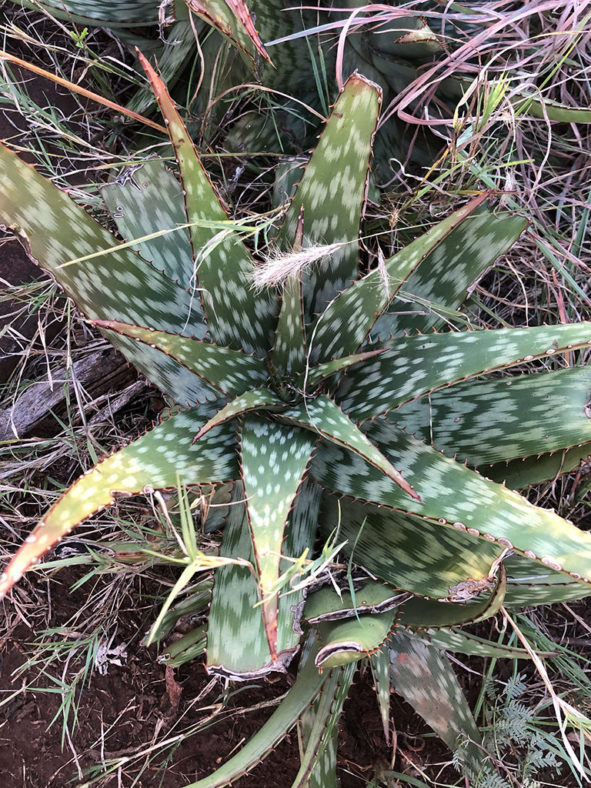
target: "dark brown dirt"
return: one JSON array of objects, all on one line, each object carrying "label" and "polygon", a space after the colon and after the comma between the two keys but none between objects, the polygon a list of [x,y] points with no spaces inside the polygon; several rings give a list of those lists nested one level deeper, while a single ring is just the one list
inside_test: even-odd
[{"label": "dark brown dirt", "polygon": [[[147,630],[154,611],[140,616],[130,610],[120,620],[118,643],[137,636],[121,666],[110,664],[106,676],[94,671],[89,685],[80,693],[77,724],[71,726],[71,745],[62,742],[62,727],[59,715],[60,695],[43,692],[56,684],[30,667],[16,678],[12,673],[26,662],[35,633],[21,623],[0,646],[0,700],[5,701],[0,714],[0,771],[2,788],[60,788],[69,784],[82,788],[87,784],[77,769],[104,768],[105,761],[131,756],[206,719],[220,699],[221,686],[214,686],[198,705],[192,703],[210,681],[201,662],[193,661],[174,672],[157,663],[154,650],[139,646],[137,634]],[[152,762],[134,759],[97,783],[103,788],[180,788],[211,773],[255,734],[273,712],[273,707],[253,708],[279,697],[293,684],[293,673],[241,689],[229,702],[217,722],[184,740],[173,750],[162,750]],[[345,705],[339,733],[339,776],[341,788],[363,788],[379,773],[390,768],[393,750],[386,745],[369,672],[358,673]],[[425,772],[442,784],[455,784],[458,775],[450,764],[451,754],[438,739],[423,737],[430,729],[399,697],[392,695],[391,729],[394,733],[396,770],[415,777]],[[288,788],[300,768],[297,735],[294,730],[252,773],[234,783],[241,788]],[[74,614],[85,598],[82,590],[66,590],[81,570],[62,570],[59,592],[54,589],[50,626],[57,628]],[[466,695],[473,703],[481,685],[483,660],[469,661],[474,674],[460,672]],[[549,782],[567,788],[577,783],[566,770],[556,784],[556,776],[548,773]],[[57,640],[71,636],[73,630],[63,629]],[[74,675],[81,665],[75,662],[67,675]],[[56,678],[62,678],[60,665],[51,671]],[[584,616],[587,605],[579,603],[577,611]],[[18,693],[25,683],[33,688]],[[49,727],[56,714],[59,719]],[[45,604],[44,593],[39,602]]]},{"label": "dark brown dirt", "polygon": [[[183,728],[205,718],[199,704],[191,709],[191,700],[203,690],[209,679],[202,664],[185,665],[167,680],[165,668],[155,661],[154,651],[137,646],[130,649],[123,666],[110,665],[107,675],[93,674],[91,684],[81,695],[77,724],[72,733],[72,745],[83,769],[107,759],[133,754],[142,746],[149,747],[158,732],[161,739],[183,717]],[[71,749],[61,741],[62,733],[60,718],[48,731],[48,726],[60,707],[60,696],[41,691],[56,685],[31,669],[14,679],[12,673],[24,663],[34,633],[21,624],[11,635],[1,654],[0,697],[8,697],[26,681],[36,688],[18,694],[4,706],[0,732],[0,770],[3,788],[57,788],[78,777]],[[174,753],[171,764],[164,776],[158,769],[159,759],[143,773],[135,786],[178,788],[211,772],[256,732],[273,711],[271,707],[249,713],[249,707],[282,695],[293,682],[293,676],[289,675],[240,692],[228,709],[236,708],[236,713],[182,743]],[[366,675],[356,682],[346,706],[340,740],[341,779],[343,788],[360,788],[373,776],[376,764],[386,765],[389,758],[382,731],[373,690]],[[240,787],[290,786],[299,768],[298,737],[293,732],[252,774],[238,781]],[[74,613],[79,592],[67,593],[65,589],[54,596],[56,603],[50,624],[56,626]],[[138,772],[137,762],[100,784],[109,788],[131,785]],[[201,705],[215,702],[220,688],[214,688]]]},{"label": "dark brown dirt", "polygon": [[[174,724],[194,694],[198,693],[208,682],[203,666],[196,665],[181,683],[183,694],[178,708],[173,707],[166,685],[165,669],[154,662],[146,651],[141,660],[137,654],[130,657],[124,667],[111,666],[107,675],[93,674],[91,687],[84,691],[78,712],[78,723],[72,735],[72,743],[83,769],[103,760],[134,754],[140,746],[149,747],[157,733],[161,735]],[[3,787],[12,788],[57,788],[78,777],[69,746],[62,747],[60,719],[47,731],[49,724],[59,709],[60,696],[37,691],[18,694],[3,710],[5,719],[0,730],[0,769]],[[174,763],[163,778],[156,767],[146,769],[136,786],[161,785],[165,788],[178,788],[210,772],[245,738],[253,734],[272,711],[236,716],[228,723],[219,725],[182,745],[174,754]],[[288,785],[297,771],[297,761],[286,759],[284,746],[259,768],[256,781],[242,780],[241,785]],[[12,684],[10,674],[26,660],[18,643],[32,636],[23,626],[15,632],[13,644],[3,656],[0,690],[3,694],[20,686],[22,678]],[[112,787],[131,784],[137,768],[130,767],[101,784]],[[241,695],[240,703],[258,703],[265,694],[258,690]],[[197,720],[201,715],[197,712],[184,717],[186,724]],[[35,687],[52,686],[45,680],[34,681]],[[287,688],[285,680],[273,690],[279,693]],[[102,730],[108,731],[101,742]]]},{"label": "dark brown dirt", "polygon": [[[71,741],[83,770],[109,759],[135,754],[142,746],[148,749],[158,733],[161,739],[183,715],[183,728],[204,718],[198,707],[191,709],[191,700],[205,687],[209,680],[202,665],[197,663],[177,671],[175,678],[182,690],[179,705],[172,689],[167,689],[166,672],[144,648],[130,653],[123,667],[111,665],[107,675],[93,674],[91,685],[83,692]],[[63,744],[60,718],[48,729],[60,706],[60,695],[43,693],[42,688],[51,688],[53,683],[29,670],[14,680],[10,675],[26,661],[26,644],[33,634],[22,625],[13,634],[1,658],[0,694],[7,697],[27,680],[36,688],[16,695],[3,709],[3,720],[0,724],[0,770],[3,788],[55,788],[69,784],[82,785],[69,746]],[[241,692],[236,700],[237,713],[189,738],[177,748],[164,774],[159,766],[164,758],[156,759],[133,784],[141,788],[179,788],[210,773],[255,733],[272,713],[272,708],[249,712],[248,708],[283,694],[294,680],[290,675]],[[388,768],[391,752],[385,743],[374,692],[367,674],[357,678],[345,707],[339,738],[339,773],[342,788],[361,788],[374,777],[377,769]],[[293,731],[253,772],[235,783],[242,788],[290,786],[299,768],[298,736]],[[418,735],[426,726],[402,703],[393,697],[395,722],[400,729],[398,736],[399,754],[403,754],[403,769],[410,761],[422,766],[425,761]],[[142,764],[140,759],[99,784],[105,788],[130,787]],[[429,758],[441,752],[443,761],[448,760],[444,746],[429,747]],[[202,703],[212,703],[220,691],[215,689]]]}]

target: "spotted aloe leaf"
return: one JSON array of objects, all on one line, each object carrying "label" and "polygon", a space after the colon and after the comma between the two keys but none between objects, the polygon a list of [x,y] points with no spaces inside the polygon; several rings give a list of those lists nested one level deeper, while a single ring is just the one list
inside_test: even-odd
[{"label": "spotted aloe leaf", "polygon": [[304,713],[299,726],[305,747],[301,760],[300,768],[291,788],[329,788],[337,785],[336,771],[337,761],[337,744],[338,724],[344,704],[351,686],[356,667],[354,663],[332,670],[313,706]]},{"label": "spotted aloe leaf", "polygon": [[411,478],[422,501],[417,501],[403,494],[397,486],[356,455],[331,444],[315,457],[311,468],[312,476],[322,485],[341,493],[428,519],[446,529],[453,529],[473,535],[498,547],[512,548],[529,558],[587,583],[591,582],[591,537],[551,511],[534,506],[516,493],[489,481],[381,420],[368,428],[368,436],[400,469],[405,477]]},{"label": "spotted aloe leaf", "polygon": [[396,612],[393,610],[383,613],[359,615],[353,618],[330,622],[321,622],[318,626],[319,638],[321,646],[316,657],[316,666],[323,668],[331,668],[355,662],[362,658],[374,653],[382,647],[394,625]]},{"label": "spotted aloe leaf", "polygon": [[470,633],[453,629],[429,629],[418,633],[405,631],[405,635],[411,640],[416,640],[440,649],[462,654],[489,658],[530,659],[530,654],[525,649],[509,646],[482,638]]},{"label": "spotted aloe leaf", "polygon": [[[176,4],[175,9],[176,21],[165,29],[165,39],[156,44],[153,52],[147,52],[146,45],[142,40],[141,46],[145,54],[152,63],[157,64],[160,75],[170,89],[177,82],[194,50],[196,38],[194,28],[189,22],[189,12],[184,12],[183,8]],[[131,99],[127,105],[130,110],[140,113],[145,112],[154,105],[155,99],[150,89],[142,86]],[[178,203],[182,211],[183,200]],[[164,8],[161,2],[160,8]]]},{"label": "spotted aloe leaf", "polygon": [[248,527],[248,518],[241,484],[236,486],[225,528],[221,555],[230,558],[244,558],[252,564],[252,570],[245,566],[231,565],[220,568],[215,574],[213,597],[208,619],[207,648],[207,669],[211,673],[241,680],[251,679],[273,671],[283,671],[293,656],[293,648],[279,649],[275,657],[271,656],[260,609],[257,605],[259,601],[258,585],[254,572],[254,553]]},{"label": "spotted aloe leaf", "polygon": [[300,425],[337,445],[345,447],[358,454],[391,479],[407,494],[416,498],[417,494],[400,473],[367,438],[363,432],[351,421],[329,397],[322,395],[317,398],[306,402],[302,405],[292,407],[281,413],[281,417],[286,420]]},{"label": "spotted aloe leaf", "polygon": [[0,210],[4,221],[19,232],[31,256],[52,274],[85,314],[92,317],[120,318],[140,325],[153,323],[171,331],[180,331],[184,323],[199,332],[203,332],[199,315],[193,315],[189,295],[129,249],[118,249],[119,242],[68,196],[2,145],[0,149],[0,173],[3,185],[0,201]]},{"label": "spotted aloe leaf", "polygon": [[319,244],[326,245],[338,244],[328,259],[304,272],[304,297],[307,321],[315,313],[323,310],[326,305],[338,292],[358,277],[358,236],[360,219],[365,199],[367,175],[372,142],[381,102],[381,89],[356,73],[350,77],[337,101],[290,206],[277,240],[278,246],[283,250],[291,250],[299,226],[303,220],[303,249]]},{"label": "spotted aloe leaf", "polygon": [[536,328],[495,330],[422,335],[392,341],[388,343],[388,350],[359,370],[354,367],[347,374],[335,397],[345,412],[357,421],[363,421],[393,409],[407,402],[457,382],[493,371],[591,344],[591,322],[568,325],[545,326]]},{"label": "spotted aloe leaf", "polygon": [[[308,560],[313,556],[314,542],[317,535],[319,514],[322,492],[320,488],[305,478],[299,488],[288,518],[282,549],[280,583],[282,582],[285,575],[293,569],[295,561],[305,555]],[[306,590],[301,586],[291,587],[291,584],[284,583],[279,593],[278,628],[278,649],[299,648],[301,638],[300,623]]]},{"label": "spotted aloe leaf", "polygon": [[[354,562],[365,567],[373,574],[396,588],[436,599],[449,599],[454,595],[454,591],[469,579],[485,588],[489,586],[488,579],[493,567],[502,554],[503,548],[456,529],[443,529],[439,524],[393,511],[350,501],[339,502],[334,496],[325,495],[322,522],[322,529],[325,534],[339,525],[339,539],[347,540],[345,551]],[[314,474],[318,464],[314,462],[311,469]]]},{"label": "spotted aloe leaf", "polygon": [[110,0],[102,0],[98,2],[94,0],[43,0],[32,2],[26,0],[21,4],[34,8],[40,6],[46,9],[53,15],[57,17],[86,24],[99,24],[110,27],[144,26],[156,23],[158,19],[158,4],[150,0],[125,0],[114,2]]},{"label": "spotted aloe leaf", "polygon": [[339,358],[323,363],[316,365],[300,375],[299,381],[302,387],[309,390],[314,388],[338,373],[342,372],[351,367],[366,361],[384,352],[383,348],[378,349]]},{"label": "spotted aloe leaf", "polygon": [[[277,657],[272,660],[261,611],[257,577],[246,567],[233,564],[221,568],[216,573],[208,626],[207,668],[210,672],[240,680],[247,680],[274,671],[284,671],[299,647],[300,635],[299,619],[303,600],[303,590],[283,591],[279,598],[277,645]],[[289,558],[296,558],[312,550],[316,531],[320,494],[319,488],[304,482],[290,513],[287,534],[282,547],[283,555],[288,557],[280,562],[282,570],[287,572],[290,567]],[[246,558],[255,567],[255,557],[249,530],[243,486],[236,484],[225,529],[221,555],[233,558]]]},{"label": "spotted aloe leaf", "polygon": [[[336,297],[316,322],[312,351],[315,358],[323,359],[355,352],[368,336],[375,322],[388,307],[402,285],[423,262],[428,270],[432,259],[437,254],[452,256],[457,263],[461,248],[456,243],[457,235],[461,233],[463,241],[470,230],[473,212],[486,200],[487,195],[482,193],[387,260],[381,266],[355,282]],[[504,225],[506,221],[511,221],[507,216],[495,217],[490,213],[489,222]],[[507,232],[507,249],[514,240],[514,232]],[[486,262],[489,266],[496,258],[486,256]],[[487,252],[479,251],[484,256]]]},{"label": "spotted aloe leaf", "polygon": [[[140,58],[164,117],[179,166],[184,191],[186,215],[190,228],[199,288],[210,334],[215,342],[263,355],[269,347],[276,309],[276,299],[267,291],[256,296],[251,284],[250,276],[253,266],[250,254],[236,231],[231,228],[226,211],[205,170],[192,140],[164,85],[148,61],[140,53]],[[220,230],[210,226],[204,226],[203,222],[217,222],[227,225],[227,230]],[[145,321],[137,324],[151,325]]]},{"label": "spotted aloe leaf", "polygon": [[[187,332],[201,338],[205,332],[200,309],[194,309],[190,295],[128,248],[118,250],[119,242],[70,198],[5,147],[0,144],[0,179],[3,185],[0,197],[0,213],[3,222],[18,231],[28,252],[34,261],[50,273],[86,316],[92,319],[115,319],[141,325],[158,325],[161,329],[176,333]],[[154,350],[113,334],[108,334],[109,340],[152,381],[176,401],[184,404],[210,398],[200,379]]]},{"label": "spotted aloe leaf", "polygon": [[314,663],[314,656],[318,647],[311,646],[311,658],[304,660],[295,682],[282,702],[268,720],[239,752],[219,768],[210,776],[193,783],[185,788],[215,788],[227,785],[248,772],[277,745],[296,724],[302,715],[318,696],[325,682],[330,679],[332,671],[319,672]]},{"label": "spotted aloe leaf", "polygon": [[257,55],[270,63],[272,62],[262,43],[247,6],[244,0],[185,0],[189,8],[197,15],[215,27],[235,45],[244,56],[252,68],[256,67]]},{"label": "spotted aloe leaf", "polygon": [[507,609],[546,604],[552,604],[586,597],[591,595],[591,586],[581,587],[580,583],[570,581],[561,573],[548,567],[535,564],[518,555],[513,555],[505,560],[507,575],[507,587],[504,605]]},{"label": "spotted aloe leaf", "polygon": [[570,472],[591,460],[591,441],[561,451],[500,463],[479,469],[485,476],[497,482],[504,483],[509,487],[516,490],[523,489],[536,484],[557,479],[563,474]]},{"label": "spotted aloe leaf", "polygon": [[181,184],[161,160],[156,158],[124,170],[111,182],[102,188],[101,193],[106,206],[124,240],[130,242],[149,236],[154,236],[133,245],[144,259],[152,263],[159,270],[186,289],[190,287],[193,274],[193,256],[185,211]]},{"label": "spotted aloe leaf", "polygon": [[466,460],[472,466],[481,466],[555,451],[591,441],[591,412],[588,407],[591,397],[591,366],[564,370],[556,372],[458,384],[449,392],[438,391],[430,396],[407,404],[390,415],[390,419],[409,433],[429,441],[439,450],[462,461]]},{"label": "spotted aloe leaf", "polygon": [[95,325],[113,332],[129,337],[159,350],[176,361],[204,380],[208,385],[229,396],[240,394],[250,387],[262,385],[268,379],[268,373],[262,361],[241,351],[219,346],[200,340],[114,321],[93,321]]},{"label": "spotted aloe leaf", "polygon": [[273,366],[282,374],[298,372],[304,368],[306,361],[306,346],[304,322],[301,277],[292,276],[286,281],[283,292],[282,304],[276,331],[272,357]]},{"label": "spotted aloe leaf", "polygon": [[443,653],[420,642],[410,639],[401,633],[392,635],[389,642],[390,666],[390,678],[395,689],[423,718],[452,751],[456,751],[461,747],[463,751],[462,759],[474,776],[478,775],[482,761],[482,754],[480,734],[469,707],[448,659]]},{"label": "spotted aloe leaf", "polygon": [[179,413],[98,464],[88,473],[80,478],[54,505],[36,527],[12,560],[9,569],[0,577],[0,595],[5,594],[9,589],[35,561],[86,518],[111,504],[117,495],[128,495],[140,493],[146,489],[177,487],[178,483],[195,485],[238,478],[238,466],[236,454],[236,433],[232,425],[225,425],[211,432],[196,444],[192,437],[212,411],[212,405],[203,405]]},{"label": "spotted aloe leaf", "polygon": [[269,389],[265,388],[258,388],[247,391],[233,399],[222,408],[204,424],[196,435],[196,439],[198,439],[212,428],[251,411],[272,410],[279,410],[284,408],[285,404],[278,395]]},{"label": "spotted aloe leaf", "polygon": [[455,309],[465,300],[469,287],[503,254],[508,251],[527,226],[526,219],[502,213],[496,216],[487,210],[480,210],[458,226],[445,241],[436,247],[431,254],[420,262],[404,282],[399,298],[393,300],[387,311],[377,322],[372,335],[384,339],[403,330],[408,331],[417,330],[424,331],[438,327],[444,322],[441,315],[445,316],[445,308]]},{"label": "spotted aloe leaf", "polygon": [[258,575],[259,589],[265,630],[272,658],[277,658],[277,626],[278,604],[276,587],[279,577],[281,550],[287,518],[307,467],[316,441],[309,433],[270,422],[249,414],[244,420],[240,441],[241,471],[247,503],[247,510]]}]

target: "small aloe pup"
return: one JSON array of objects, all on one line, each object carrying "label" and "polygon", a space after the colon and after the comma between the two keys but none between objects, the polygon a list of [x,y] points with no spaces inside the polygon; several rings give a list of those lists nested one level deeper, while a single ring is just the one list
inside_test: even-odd
[{"label": "small aloe pup", "polygon": [[[0,147],[0,220],[17,231],[32,258],[51,273],[88,319],[177,405],[172,414],[140,438],[98,463],[60,498],[26,540],[0,578],[2,596],[45,553],[80,522],[112,503],[116,495],[187,485],[232,489],[220,556],[204,555],[185,569],[190,573],[218,561],[207,627],[207,669],[233,679],[250,679],[285,668],[304,641],[297,682],[268,725],[230,762],[198,786],[227,784],[253,765],[297,722],[303,734],[302,770],[294,785],[334,785],[336,723],[358,659],[371,658],[385,720],[391,680],[452,748],[459,747],[470,774],[479,769],[478,732],[442,648],[488,654],[493,647],[456,629],[507,607],[572,599],[591,594],[591,537],[551,511],[535,507],[513,490],[573,467],[590,452],[591,424],[588,413],[591,373],[581,362],[591,343],[591,323],[486,331],[435,331],[442,318],[463,303],[468,288],[522,233],[524,220],[486,208],[488,194],[478,195],[368,273],[360,275],[359,237],[373,137],[380,109],[380,89],[359,74],[352,74],[339,95],[276,236],[277,257],[259,264],[228,215],[161,80],[143,59],[175,150],[179,179],[155,159],[102,191],[125,244],[105,230],[71,199],[5,147]],[[340,596],[323,588],[304,603],[303,573],[314,573],[323,559],[313,554],[318,534],[326,539],[334,529],[353,563],[381,581],[346,587]],[[486,374],[543,358],[556,358],[556,371],[508,377]],[[566,351],[578,365],[560,370],[558,360]],[[289,273],[277,284],[277,269]]]}]

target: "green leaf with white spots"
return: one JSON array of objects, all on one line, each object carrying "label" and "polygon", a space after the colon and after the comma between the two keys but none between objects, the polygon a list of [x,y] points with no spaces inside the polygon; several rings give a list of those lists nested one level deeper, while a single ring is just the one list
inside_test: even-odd
[{"label": "green leaf with white spots", "polygon": [[372,333],[376,337],[384,339],[403,330],[408,331],[418,330],[424,331],[441,326],[445,321],[446,309],[457,309],[466,298],[468,290],[500,256],[508,251],[527,226],[526,219],[505,214],[495,215],[483,209],[463,222],[417,266],[403,284],[404,296],[394,299],[387,311],[377,322]]},{"label": "green leaf with white spots", "polygon": [[489,658],[530,659],[530,654],[525,649],[503,645],[460,630],[429,629],[418,633],[408,631],[404,633],[410,640],[414,640],[439,649],[467,655]]},{"label": "green leaf with white spots", "polygon": [[237,47],[251,68],[255,69],[260,58],[272,63],[262,43],[247,6],[244,0],[186,0],[187,6],[197,15],[216,28]]},{"label": "green leaf with white spots", "polygon": [[228,677],[234,680],[251,680],[273,671],[285,672],[294,652],[294,648],[279,651],[274,659],[271,657],[260,608],[257,582],[254,573],[254,558],[242,485],[237,484],[224,531],[223,542],[220,553],[223,557],[245,559],[251,563],[252,570],[245,566],[231,565],[219,568],[215,573],[212,601],[208,619],[207,648],[207,670],[211,673]]},{"label": "green leaf with white spots", "polygon": [[219,392],[213,389],[198,376],[170,357],[147,345],[143,345],[132,339],[107,330],[103,330],[104,337],[113,344],[127,359],[131,363],[144,374],[151,384],[157,387],[168,396],[171,401],[186,407],[199,403],[211,402],[219,398]]},{"label": "green leaf with white spots", "polygon": [[188,788],[216,788],[227,785],[242,776],[260,762],[285,736],[295,725],[300,717],[318,696],[324,684],[332,675],[331,671],[326,671],[320,675],[314,663],[315,649],[301,668],[295,682],[280,705],[266,722],[240,751],[211,775],[185,787]]},{"label": "green leaf with white spots", "polygon": [[591,596],[591,586],[568,580],[562,573],[540,565],[518,555],[513,555],[505,560],[507,575],[507,587],[505,599],[505,607],[509,609],[542,604],[552,604],[569,601]]},{"label": "green leaf with white spots", "polygon": [[[188,331],[201,338],[205,332],[200,309],[194,309],[190,295],[128,248],[118,250],[119,242],[70,198],[5,147],[0,144],[0,222],[15,229],[20,235],[30,256],[43,268],[50,273],[86,316],[92,319],[115,319],[142,325],[157,325],[163,330],[177,333]],[[109,340],[155,384],[180,403],[200,401],[208,397],[201,380],[170,359],[159,369],[159,353],[151,348],[138,346],[126,339],[109,333]]]},{"label": "green leaf with white spots", "polygon": [[352,74],[333,108],[329,119],[289,208],[277,240],[278,246],[284,250],[291,250],[303,210],[303,249],[316,245],[340,244],[327,261],[322,261],[320,270],[313,266],[304,273],[304,288],[306,315],[308,321],[314,313],[322,311],[330,300],[358,277],[358,237],[360,220],[365,197],[369,158],[381,102],[381,89],[358,74]]},{"label": "green leaf with white spots", "polygon": [[3,186],[0,196],[0,221],[18,231],[33,259],[53,276],[87,316],[100,319],[119,319],[138,324],[156,324],[166,330],[179,331],[185,326],[203,332],[200,315],[193,313],[189,294],[128,248],[118,250],[119,242],[70,198],[5,147],[0,145],[0,175]]},{"label": "green leaf with white spots", "polygon": [[490,540],[499,547],[512,548],[528,557],[577,579],[591,582],[591,534],[585,533],[551,511],[534,506],[516,493],[492,482],[382,421],[377,421],[367,430],[368,436],[415,487],[422,500],[418,501],[403,494],[397,486],[360,457],[333,444],[325,444],[312,460],[311,473],[318,483],[339,493],[428,519],[442,527],[442,533],[448,529],[476,536],[484,542]]},{"label": "green leaf with white spots", "polygon": [[358,454],[391,479],[410,496],[416,497],[416,493],[396,468],[392,465],[366,436],[340,409],[331,399],[326,396],[322,395],[316,398],[290,408],[281,413],[281,418],[300,425],[333,443],[345,447]]},{"label": "green leaf with white spots", "polygon": [[307,162],[307,158],[299,157],[288,157],[279,161],[275,168],[275,173],[273,189],[272,202],[274,208],[278,208],[291,199],[294,195],[298,184],[303,174],[303,170]]},{"label": "green leaf with white spots", "polygon": [[334,375],[344,371],[351,367],[364,362],[384,352],[383,348],[375,350],[343,357],[326,362],[310,368],[307,372],[300,375],[299,382],[302,388],[309,390],[315,388]]},{"label": "green leaf with white spots", "polygon": [[129,242],[148,236],[155,236],[133,245],[142,256],[168,277],[186,289],[190,288],[194,274],[192,249],[188,230],[185,225],[187,221],[184,209],[184,200],[181,185],[161,159],[150,159],[139,165],[132,166],[125,170],[115,179],[101,189],[101,195],[124,241]]},{"label": "green leaf with white spots", "polygon": [[304,612],[304,616],[308,622],[314,624],[323,621],[330,621],[353,617],[358,614],[367,613],[381,613],[394,609],[403,603],[408,598],[408,594],[401,594],[397,589],[375,581],[370,581],[353,594],[349,591],[342,591],[338,593],[331,587],[324,587],[312,593],[307,597]]},{"label": "green leaf with white spots", "polygon": [[247,355],[241,351],[217,346],[201,340],[127,324],[115,321],[93,321],[95,325],[128,337],[157,349],[181,364],[221,393],[230,396],[240,394],[252,387],[265,383],[268,377],[268,373],[263,362],[255,357]]},{"label": "green leaf with white spots", "polygon": [[391,739],[390,712],[390,699],[391,689],[389,671],[389,656],[388,645],[387,643],[370,658],[370,662],[375,690],[381,717],[385,740],[389,746]]},{"label": "green leaf with white spots", "polygon": [[[148,61],[140,53],[140,58],[162,111],[179,166],[185,198],[186,221],[191,224],[190,231],[199,288],[210,334],[215,342],[263,356],[270,344],[277,306],[276,297],[267,290],[257,295],[250,284],[253,265],[250,254],[239,235],[232,228],[225,210],[209,179],[190,136],[164,85]],[[227,223],[227,231],[203,226],[202,221]],[[144,325],[151,323],[132,321]]]},{"label": "green leaf with white spots", "polygon": [[148,236],[155,236],[134,244],[132,248],[137,251],[157,269],[184,288],[189,289],[193,275],[193,254],[183,203],[182,186],[161,159],[149,159],[144,162],[125,169],[111,182],[102,187],[101,194],[104,202],[124,241],[129,242]]},{"label": "green leaf with white spots", "polygon": [[323,360],[355,352],[365,341],[376,321],[386,309],[404,283],[423,261],[428,269],[432,256],[441,248],[445,254],[454,243],[454,234],[465,225],[470,226],[471,216],[487,197],[483,194],[475,198],[415,240],[370,273],[355,282],[336,297],[316,321],[311,352],[313,360]]},{"label": "green leaf with white spots", "polygon": [[266,410],[279,410],[285,407],[285,403],[271,390],[263,388],[248,391],[236,397],[219,410],[216,414],[203,425],[196,436],[196,440],[213,428],[238,416],[243,415],[251,411]]},{"label": "green leaf with white spots", "polygon": [[278,601],[276,587],[279,578],[281,554],[285,525],[296,494],[304,476],[316,441],[309,433],[267,421],[255,416],[247,415],[244,420],[240,441],[241,471],[257,570],[263,618],[272,658],[275,659],[277,651],[277,627]]},{"label": "green leaf with white spots", "polygon": [[347,540],[345,552],[353,562],[360,565],[395,588],[437,599],[448,599],[454,594],[453,590],[469,579],[486,585],[493,566],[502,553],[502,548],[455,529],[444,529],[437,523],[353,501],[339,502],[334,496],[324,495],[321,527],[324,534],[339,526],[338,540]]},{"label": "green leaf with white spots", "polygon": [[158,22],[158,4],[151,0],[98,0],[44,0],[17,0],[18,4],[38,9],[40,7],[46,9],[53,16],[71,21],[76,21],[83,24],[99,25],[105,27],[120,27],[147,26]]},{"label": "green leaf with white spots", "polygon": [[389,640],[390,660],[390,677],[395,690],[405,699],[447,745],[454,752],[460,747],[465,748],[463,760],[473,775],[478,774],[482,761],[482,754],[480,734],[463,693],[449,661],[443,653],[418,641],[410,639],[403,634],[393,634]]},{"label": "green leaf with white spots", "polygon": [[208,404],[184,411],[172,417],[124,448],[99,463],[90,471],[78,479],[47,513],[15,555],[0,579],[0,595],[4,595],[32,564],[86,518],[110,505],[117,495],[130,495],[140,493],[147,489],[176,488],[178,484],[189,485],[207,484],[213,481],[226,481],[238,478],[238,465],[236,451],[236,432],[232,425],[223,426],[211,432],[197,443],[193,443],[193,436],[214,409]]},{"label": "green leaf with white spots", "polygon": [[272,364],[281,374],[298,373],[304,368],[306,361],[306,345],[303,312],[302,287],[301,277],[290,277],[285,283],[283,291],[282,303],[277,326],[272,356]]},{"label": "green leaf with white spots", "polygon": [[[405,405],[390,415],[389,420],[417,437],[431,442],[435,448],[472,466],[481,466],[555,451],[591,441],[591,366],[531,375],[457,384],[451,391],[440,391]],[[486,467],[481,469],[488,476]]]},{"label": "green leaf with white spots", "polygon": [[[166,28],[158,43],[154,42],[154,52],[147,52],[145,43],[140,45],[143,52],[153,63],[157,64],[161,78],[171,88],[180,78],[189,58],[191,58],[195,48],[196,37],[193,27],[189,22],[188,13],[177,5],[175,11],[176,21]],[[150,110],[155,103],[154,95],[148,87],[142,86],[127,104],[127,108],[138,113],[144,113]],[[182,223],[186,221],[183,211]],[[183,205],[182,198],[180,204],[181,212]]]},{"label": "green leaf with white spots", "polygon": [[[246,567],[233,564],[216,570],[212,602],[209,614],[208,631],[207,666],[210,672],[243,681],[272,672],[284,672],[299,647],[300,635],[299,621],[304,591],[282,593],[279,599],[277,642],[277,657],[272,659],[262,617],[258,584],[255,574]],[[318,489],[305,481],[290,513],[286,537],[283,546],[284,556],[299,557],[307,550],[311,551],[315,539],[320,493]],[[242,484],[236,484],[224,533],[221,555],[232,558],[246,558],[254,567],[255,560]],[[292,563],[283,558],[280,569],[287,571]]]},{"label": "green leaf with white spots", "polygon": [[319,638],[321,646],[316,657],[316,665],[320,668],[331,668],[356,662],[380,649],[393,628],[396,615],[396,611],[392,610],[384,613],[360,615],[354,618],[341,620],[334,622],[321,622],[318,626]]},{"label": "green leaf with white spots", "polygon": [[[309,561],[312,557],[318,525],[318,516],[320,507],[322,490],[305,478],[298,491],[288,518],[285,537],[282,547],[281,572],[280,579],[293,568],[294,561],[305,555]],[[279,592],[278,632],[277,639],[279,651],[298,648],[301,637],[299,622],[303,605],[305,590],[302,588],[294,590],[286,583]]]},{"label": "green leaf with white spots", "polygon": [[560,475],[573,471],[582,464],[591,461],[591,441],[569,449],[535,457],[529,457],[504,463],[499,463],[492,466],[484,466],[479,469],[482,474],[494,481],[505,484],[512,489],[524,489],[530,486],[558,479]]},{"label": "green leaf with white spots", "polygon": [[291,788],[311,788],[316,785],[320,788],[328,788],[332,785],[336,786],[336,750],[338,730],[338,724],[344,704],[353,681],[356,665],[350,664],[332,671],[314,705],[302,715],[300,725],[301,737],[305,746],[301,759],[301,766]]},{"label": "green leaf with white spots", "polygon": [[536,359],[591,345],[591,322],[520,329],[504,329],[421,335],[387,342],[388,350],[361,368],[352,368],[344,378],[335,397],[344,411],[357,421],[363,421],[393,409],[426,394],[460,381]]}]

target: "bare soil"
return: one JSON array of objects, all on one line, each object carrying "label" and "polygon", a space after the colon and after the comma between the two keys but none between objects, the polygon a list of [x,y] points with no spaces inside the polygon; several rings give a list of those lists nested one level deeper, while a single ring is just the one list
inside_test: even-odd
[{"label": "bare soil", "polygon": [[[84,786],[79,770],[138,752],[178,730],[189,726],[209,716],[202,709],[217,700],[221,686],[214,686],[198,705],[191,704],[210,681],[201,662],[191,663],[174,672],[155,661],[155,650],[133,645],[120,666],[110,663],[106,676],[94,671],[90,684],[79,696],[78,719],[69,741],[63,742],[59,708],[62,696],[42,691],[56,687],[54,683],[31,668],[15,678],[14,672],[26,662],[35,633],[21,623],[0,647],[0,698],[7,699],[26,682],[35,688],[17,694],[4,705],[0,722],[0,770],[3,788],[56,788],[67,785]],[[134,761],[99,783],[108,788],[127,786],[179,788],[212,772],[261,727],[274,708],[251,709],[282,695],[294,681],[291,673],[241,691],[228,706],[229,714],[206,730],[188,738],[175,750],[169,767],[162,771],[163,755],[138,775],[145,763]],[[386,743],[369,674],[359,674],[345,707],[339,738],[339,772],[342,788],[359,788],[369,783],[378,769],[387,768],[393,753]],[[393,696],[393,722],[400,729],[397,736],[399,765],[407,770],[409,761],[425,767],[427,760],[449,760],[449,754],[438,742],[426,749],[418,737],[427,727],[404,702]],[[241,788],[260,786],[290,786],[300,766],[297,736],[295,731],[251,773],[236,783]],[[82,591],[67,592],[66,574],[81,574],[80,570],[65,570],[58,575],[64,585],[54,590],[50,626],[57,626],[74,613],[85,595]],[[121,620],[117,638],[125,638],[149,622],[139,621],[131,612],[127,620]],[[70,665],[72,675],[78,666]]]}]

